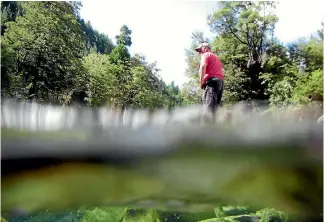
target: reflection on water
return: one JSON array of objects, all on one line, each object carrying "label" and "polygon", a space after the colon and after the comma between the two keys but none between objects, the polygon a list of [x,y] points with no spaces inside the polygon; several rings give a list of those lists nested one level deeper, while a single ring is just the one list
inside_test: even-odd
[{"label": "reflection on water", "polygon": [[[144,215],[154,215],[161,211],[189,212],[193,213],[208,212],[215,207],[223,205],[248,205],[257,209],[268,207],[305,215],[318,215],[322,210],[323,170],[322,163],[323,127],[315,121],[323,112],[304,111],[302,120],[297,115],[287,113],[271,114],[263,111],[251,112],[241,103],[228,110],[219,110],[216,125],[200,124],[201,106],[179,108],[170,112],[162,110],[151,113],[145,110],[127,110],[122,113],[106,107],[94,110],[87,108],[46,106],[33,103],[18,103],[3,99],[1,108],[2,138],[2,183],[1,187],[3,215],[9,212],[28,213],[31,218],[33,213],[41,212],[37,217],[43,219],[53,211],[61,221],[78,221],[77,215],[91,214],[90,208],[96,206],[112,206],[157,209]],[[71,214],[69,213],[83,206],[89,206],[86,210]],[[103,212],[98,208],[98,214],[111,211],[109,207]],[[122,210],[125,216],[125,208],[117,208]],[[68,209],[68,213],[59,213]]]}]

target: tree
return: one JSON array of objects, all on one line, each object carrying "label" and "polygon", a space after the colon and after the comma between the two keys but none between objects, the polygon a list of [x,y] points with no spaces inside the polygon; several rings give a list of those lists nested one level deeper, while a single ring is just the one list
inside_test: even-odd
[{"label": "tree", "polygon": [[83,67],[85,68],[86,74],[85,78],[81,80],[85,80],[83,84],[86,86],[86,96],[87,94],[86,100],[89,105],[94,107],[101,106],[106,104],[110,104],[113,102],[116,92],[118,92],[118,86],[116,76],[114,75],[116,71],[116,66],[110,63],[108,55],[104,55],[95,53],[91,53],[83,59]]},{"label": "tree", "polygon": [[[44,101],[56,103],[65,103],[75,89],[75,79],[78,74],[82,73],[81,66],[81,58],[84,47],[83,42],[83,36],[74,14],[73,8],[68,2],[23,2],[21,5],[24,11],[24,16],[17,17],[16,22],[10,22],[6,23],[7,29],[5,34],[2,39],[2,47],[6,48],[6,51],[10,57],[14,58],[14,67],[9,72],[8,76],[15,77],[20,76],[23,85],[25,89],[22,97],[28,99],[34,99],[38,101]],[[13,95],[9,88],[8,95]]]},{"label": "tree", "polygon": [[175,107],[178,106],[182,105],[183,99],[182,97],[180,88],[172,81],[171,83],[166,86],[167,90],[168,98],[169,102],[168,107],[170,109]]},{"label": "tree", "polygon": [[86,54],[85,52],[86,55],[90,53],[93,48],[97,53],[106,54],[110,54],[114,48],[115,47],[112,41],[108,36],[104,34],[99,32],[93,28],[90,22],[85,22],[83,18],[78,17],[78,21],[83,32],[85,36],[85,44],[86,50],[85,48]]},{"label": "tree", "polygon": [[116,68],[115,76],[117,80],[118,90],[116,93],[115,97],[115,101],[116,105],[121,106],[123,110],[124,109],[128,106],[129,106],[131,102],[131,97],[130,99],[131,92],[129,91],[132,78],[131,65],[132,67],[130,55],[127,48],[126,49],[125,45],[121,44],[122,45],[117,45],[117,47],[113,49],[113,50],[109,56],[109,59],[110,63],[114,64]]},{"label": "tree", "polygon": [[120,35],[116,35],[116,41],[117,45],[124,44],[122,45],[129,46],[129,48],[132,44],[131,36],[132,32],[126,25],[123,25],[120,30]]},{"label": "tree", "polygon": [[157,68],[156,63],[149,64],[146,62],[144,57],[139,57],[137,54],[137,66],[132,67],[132,81],[130,85],[130,91],[129,98],[131,99],[130,103],[133,107],[142,108],[149,108],[152,110],[156,108],[164,108],[168,107],[171,100],[171,96],[168,91],[167,87],[163,80],[162,81],[157,73],[161,70]]},{"label": "tree", "polygon": [[320,66],[319,61],[324,59],[322,53],[320,53],[323,47],[321,44],[315,44],[315,41],[312,37],[308,42],[302,41],[298,43],[294,43],[288,46],[289,56],[282,61],[280,66],[278,66],[279,60],[273,60],[274,64],[270,64],[269,66],[277,65],[277,74],[272,74],[269,69],[268,72],[263,74],[262,78],[268,82],[269,88],[270,101],[273,106],[284,106],[293,104],[308,103],[310,98],[321,101],[322,103],[323,93],[323,78],[322,74],[323,70]]},{"label": "tree", "polygon": [[266,51],[266,50],[269,45],[269,41],[268,37],[273,35],[275,25],[278,19],[271,11],[275,6],[275,2],[237,2],[220,2],[221,9],[217,11],[212,15],[209,15],[209,24],[212,30],[216,32],[220,35],[233,37],[238,41],[249,49],[248,56],[249,54],[248,67],[262,63],[262,56]]},{"label": "tree", "polygon": [[224,91],[222,99],[223,103],[232,103],[236,101],[245,100],[249,98],[250,94],[249,92],[251,80],[246,74],[247,70],[246,66],[246,62],[248,58],[248,51],[244,45],[243,45],[234,38],[230,37],[217,36],[212,43],[212,51],[216,52],[217,56],[219,57],[222,62],[223,66],[224,78]]},{"label": "tree", "polygon": [[[190,49],[188,49],[185,51],[186,55],[186,61],[188,66],[187,66],[185,74],[187,77],[192,78],[198,81],[199,81],[199,70],[200,62],[200,56],[194,49],[199,46],[200,43],[204,41],[208,41],[209,40],[205,38],[203,33],[201,32],[195,32],[193,33],[192,34],[192,40]],[[199,87],[199,82],[197,86]]]},{"label": "tree", "polygon": [[[238,59],[238,61],[232,61],[239,70],[244,73],[246,80],[242,83],[247,92],[240,96],[243,99],[251,98],[252,99],[266,99],[265,93],[266,85],[262,84],[260,77],[265,60],[267,51],[271,45],[271,37],[272,37],[275,25],[278,19],[272,12],[272,10],[275,6],[273,2],[219,2],[220,8],[213,14],[208,16],[208,22],[212,30],[218,34],[218,40],[227,42],[230,41],[235,45],[227,49],[228,53],[238,57],[231,58],[234,60]],[[242,66],[242,58],[246,66],[246,68]],[[228,84],[232,84],[229,81]]]},{"label": "tree", "polygon": [[186,105],[197,104],[201,104],[202,102],[202,92],[200,88],[198,87],[197,86],[197,82],[192,79],[191,79],[183,85],[182,90],[183,103]]},{"label": "tree", "polygon": [[305,69],[304,71],[309,72],[315,70],[324,68],[323,67],[323,40],[322,42],[321,37],[320,35],[318,36],[311,36],[311,37],[308,41],[304,39],[301,39],[297,42],[289,44],[288,47],[289,56],[293,63],[298,66],[303,65]]},{"label": "tree", "polygon": [[155,63],[149,64],[142,55],[131,56],[128,50],[132,43],[131,36],[132,31],[125,25],[120,28],[121,33],[116,36],[117,46],[112,43],[108,36],[95,30],[89,22],[85,22],[79,15],[80,2],[23,2],[22,4],[14,2],[2,3],[2,16],[6,18],[6,23],[1,25],[7,29],[1,40],[1,47],[2,95],[27,100],[35,100],[39,102],[67,104],[74,102],[85,104],[95,107],[107,104],[118,106],[123,109],[129,106],[138,107],[146,107],[152,109],[166,107],[170,108],[181,103],[180,92],[179,88],[173,84],[167,85],[158,75],[159,70]]},{"label": "tree", "polygon": [[117,43],[117,47],[114,48],[110,54],[109,57],[111,63],[116,65],[118,71],[115,73],[119,89],[118,92],[118,96],[116,93],[116,103],[124,110],[128,106],[132,105],[132,100],[133,94],[130,89],[133,76],[132,71],[132,60],[127,47],[131,45],[131,36],[132,31],[125,25],[120,28],[121,34],[116,36]]},{"label": "tree", "polygon": [[192,40],[190,48],[185,51],[186,55],[186,60],[187,66],[185,74],[189,79],[189,81],[184,84],[183,89],[184,103],[187,104],[192,104],[201,103],[201,95],[202,91],[200,88],[199,77],[200,55],[194,50],[201,42],[205,41],[209,41],[209,40],[205,38],[203,33],[201,32],[195,32],[191,35]]},{"label": "tree", "polygon": [[6,22],[11,21],[15,21],[17,16],[21,16],[23,12],[21,5],[21,2],[17,1],[1,1],[1,36],[4,34],[7,27],[5,24]]}]

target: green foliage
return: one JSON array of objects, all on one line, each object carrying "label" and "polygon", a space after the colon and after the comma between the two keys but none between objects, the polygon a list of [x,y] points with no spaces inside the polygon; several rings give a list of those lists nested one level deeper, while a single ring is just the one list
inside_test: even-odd
[{"label": "green foliage", "polygon": [[320,39],[320,37],[316,37],[312,36],[308,41],[302,39],[297,42],[298,43],[293,43],[288,45],[288,50],[290,59],[297,65],[302,65],[304,66],[304,70],[302,71],[309,72],[319,69],[323,69],[323,40]]},{"label": "green foliage", "polygon": [[1,36],[4,34],[7,27],[5,24],[6,23],[10,21],[15,21],[17,16],[22,15],[23,9],[22,11],[21,2],[17,1],[1,1]]},{"label": "green foliage", "polygon": [[292,95],[292,100],[295,102],[299,103],[303,103],[307,102],[310,95],[314,95],[321,98],[323,97],[323,71],[319,69],[320,70],[316,70],[311,73],[305,73],[298,78],[296,82],[296,85],[293,90]]},{"label": "green foliage", "polygon": [[91,53],[92,49],[93,50],[97,53],[104,54],[110,54],[114,47],[115,47],[112,41],[108,36],[104,34],[99,32],[93,28],[90,22],[85,22],[82,18],[78,17],[78,21],[80,25],[81,29],[85,35],[85,54]]},{"label": "green foliage", "polygon": [[196,32],[192,34],[192,43],[190,49],[186,50],[186,56],[187,68],[185,73],[188,78],[189,76],[189,81],[183,86],[182,90],[182,94],[184,102],[185,105],[201,103],[202,102],[201,97],[202,99],[202,91],[199,86],[199,74],[200,59],[199,54],[194,51],[195,48],[204,40],[206,40],[202,32]]},{"label": "green foliage", "polygon": [[156,105],[160,104],[164,104],[163,101],[162,94],[155,90],[155,88],[152,82],[157,81],[152,78],[156,77],[149,71],[152,71],[144,68],[146,67],[140,66],[139,67],[135,67],[132,69],[133,75],[132,87],[131,90],[134,96],[133,95],[133,100],[132,102],[133,106],[139,108],[143,107],[152,108]]},{"label": "green foliage", "polygon": [[[35,99],[41,102],[45,100],[54,102],[58,100],[63,104],[63,97],[69,95],[74,88],[74,78],[83,70],[80,70],[81,64],[79,58],[81,58],[83,49],[82,34],[78,24],[71,5],[65,2],[23,2],[21,5],[24,11],[24,16],[18,16],[15,22],[10,22],[6,23],[7,29],[2,39],[1,44],[6,50],[7,55],[12,62],[11,67],[6,74],[9,78],[18,74],[22,74],[23,86],[28,88],[28,93],[20,95],[26,97],[29,99]],[[8,83],[12,86],[14,83]]]},{"label": "green foliage", "polygon": [[85,22],[79,15],[80,2],[1,2],[2,15],[1,60],[1,94],[23,100],[34,100],[47,103],[66,104],[76,101],[95,107],[107,104],[123,108],[128,106],[154,109],[159,108],[171,108],[182,103],[182,99],[180,89],[172,83],[168,86],[158,75],[158,69],[155,64],[148,64],[143,57],[137,55],[131,56],[128,49],[132,44],[131,35],[132,31],[125,25],[121,27],[120,34],[116,36],[117,46],[114,45],[107,35],[100,33],[91,26],[90,22]]},{"label": "green foliage", "polygon": [[[228,79],[226,84],[237,86],[232,90],[237,93],[225,95],[225,101],[240,100],[244,100],[249,98],[256,99],[264,99],[267,97],[264,92],[266,87],[261,84],[260,75],[267,51],[271,43],[271,37],[273,33],[277,18],[271,11],[274,6],[272,2],[220,2],[220,9],[213,14],[208,16],[208,22],[212,31],[216,32],[218,35],[213,43],[213,48],[224,63],[224,70],[229,69],[234,69],[243,74],[242,78],[238,77],[232,85],[232,79]],[[243,86],[244,90],[240,90]]]},{"label": "green foliage", "polygon": [[[275,25],[278,20],[277,16],[272,12],[276,5],[274,2],[241,2],[233,1],[231,2],[219,2],[219,9],[212,14],[208,16],[208,22],[212,31],[218,34],[211,42],[212,51],[216,53],[223,63],[223,70],[225,78],[222,104],[230,104],[239,101],[248,99],[269,100],[271,106],[285,106],[293,104],[307,103],[309,96],[315,97],[321,100],[323,93],[323,45],[322,30],[318,31],[318,36],[311,36],[309,40],[302,39],[294,43],[290,43],[286,47],[273,36]],[[200,102],[201,93],[198,78],[199,55],[192,50],[196,47],[199,40],[203,39],[203,33],[193,33],[193,41],[186,53],[187,57],[187,75],[190,79],[184,86],[182,90],[185,105]]]},{"label": "green foliage", "polygon": [[130,59],[130,55],[128,51],[128,50],[125,45],[121,44],[114,48],[110,54],[110,61],[115,64],[122,64],[126,65],[126,62]]},{"label": "green foliage", "polygon": [[270,95],[270,102],[272,106],[285,106],[295,104],[301,104],[309,102],[309,96],[314,96],[319,98],[323,97],[323,70],[316,70],[310,73],[304,72],[299,72],[297,66],[286,66],[283,70],[283,74],[277,76],[270,73],[266,74],[262,74],[265,81],[269,81],[271,86],[268,90]]},{"label": "green foliage", "polygon": [[[323,69],[322,65],[323,57],[322,51],[323,47],[316,38],[312,37],[308,42],[303,41],[299,41],[299,43],[289,44],[287,50],[280,46],[280,51],[276,52],[277,56],[273,56],[267,61],[265,73],[261,75],[263,79],[268,82],[268,92],[270,95],[270,101],[272,105],[282,105],[284,106],[294,104],[307,103],[310,95],[315,95],[318,97],[323,97]],[[286,54],[288,51],[288,57]]]},{"label": "green foliage", "polygon": [[118,71],[118,67],[115,65],[110,63],[108,55],[104,55],[95,53],[92,53],[87,56],[83,58],[83,67],[85,68],[86,74],[85,78],[81,78],[82,83],[79,85],[85,85],[87,97],[86,98],[87,103],[91,106],[100,106],[104,105],[113,100],[118,85],[117,80],[114,74]]},{"label": "green foliage", "polygon": [[182,102],[186,105],[197,104],[202,103],[202,91],[199,87],[199,84],[198,80],[192,79],[191,79],[183,86],[182,91],[182,93],[184,102]]},{"label": "green foliage", "polygon": [[120,30],[120,35],[115,36],[117,44],[120,45],[131,46],[132,44],[131,36],[132,32],[126,25],[123,25]]},{"label": "green foliage", "polygon": [[172,82],[170,84],[166,86],[167,91],[167,95],[169,99],[169,101],[168,108],[172,108],[180,105],[183,104],[183,97],[182,97],[180,88]]}]

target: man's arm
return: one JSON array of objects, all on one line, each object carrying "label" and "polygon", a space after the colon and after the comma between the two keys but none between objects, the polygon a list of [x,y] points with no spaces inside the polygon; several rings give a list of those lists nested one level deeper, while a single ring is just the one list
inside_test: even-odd
[{"label": "man's arm", "polygon": [[207,63],[206,56],[204,55],[201,56],[200,68],[199,72],[200,80],[200,85],[201,89],[203,85],[203,82],[202,82],[206,72]]}]

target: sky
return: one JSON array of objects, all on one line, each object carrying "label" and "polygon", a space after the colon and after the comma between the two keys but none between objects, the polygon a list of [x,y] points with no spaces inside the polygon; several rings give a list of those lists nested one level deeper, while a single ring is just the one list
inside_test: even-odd
[{"label": "sky", "polygon": [[[114,41],[117,34],[119,34],[121,26],[125,24],[132,30],[132,45],[130,49],[131,54],[138,53],[145,55],[148,62],[157,62],[157,66],[161,69],[160,75],[167,84],[173,81],[180,86],[187,80],[184,74],[186,67],[185,49],[189,48],[191,44],[191,33],[195,31],[203,31],[207,37],[213,35],[210,31],[207,22],[207,15],[213,12],[217,7],[216,1],[162,0],[84,0],[80,13],[85,20],[89,20],[93,27],[99,31],[106,34]],[[306,37],[320,29],[324,16],[323,10],[324,6],[324,1],[318,0],[307,0],[291,1],[285,0],[279,2],[275,12],[279,19],[275,31],[275,35],[284,43],[290,42],[302,37]]]}]

